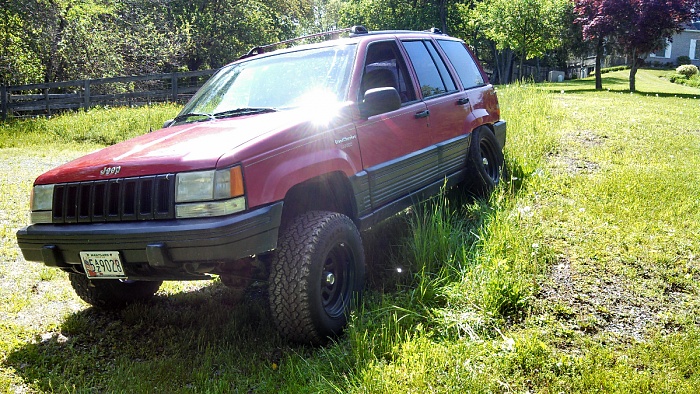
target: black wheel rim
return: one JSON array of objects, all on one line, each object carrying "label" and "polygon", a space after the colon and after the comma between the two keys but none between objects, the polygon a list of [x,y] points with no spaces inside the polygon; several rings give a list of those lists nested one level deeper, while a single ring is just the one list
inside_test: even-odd
[{"label": "black wheel rim", "polygon": [[489,140],[484,138],[480,142],[480,147],[481,163],[485,172],[494,183],[498,181],[499,177],[499,170],[495,148],[495,147]]},{"label": "black wheel rim", "polygon": [[354,273],[353,269],[354,263],[354,257],[345,243],[338,243],[332,249],[325,259],[320,283],[322,304],[325,311],[331,318],[336,318],[342,316],[345,312],[350,301]]}]

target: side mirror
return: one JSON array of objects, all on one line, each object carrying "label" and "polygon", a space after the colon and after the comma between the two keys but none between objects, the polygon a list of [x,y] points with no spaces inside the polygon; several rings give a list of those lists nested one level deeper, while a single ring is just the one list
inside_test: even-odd
[{"label": "side mirror", "polygon": [[163,125],[163,128],[166,128],[170,126],[174,123],[175,123],[175,120],[173,119],[168,119],[170,120],[166,120]]},{"label": "side mirror", "polygon": [[364,95],[364,100],[359,105],[362,116],[366,118],[375,115],[396,110],[401,107],[401,100],[398,91],[392,87],[382,87],[378,88],[368,89]]}]

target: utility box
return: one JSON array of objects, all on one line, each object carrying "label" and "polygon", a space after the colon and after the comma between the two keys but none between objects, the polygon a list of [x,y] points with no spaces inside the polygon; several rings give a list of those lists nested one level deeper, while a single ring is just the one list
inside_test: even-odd
[{"label": "utility box", "polygon": [[550,71],[548,75],[548,81],[551,82],[563,82],[565,77],[564,76],[564,72],[562,71]]}]

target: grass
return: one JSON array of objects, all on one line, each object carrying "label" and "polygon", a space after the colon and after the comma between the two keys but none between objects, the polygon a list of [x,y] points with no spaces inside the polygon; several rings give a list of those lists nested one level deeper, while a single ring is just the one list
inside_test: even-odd
[{"label": "grass", "polygon": [[3,238],[0,250],[0,384],[6,392],[404,392],[695,392],[700,385],[700,300],[698,296],[700,273],[700,172],[700,90],[669,83],[654,71],[642,70],[637,74],[638,93],[629,94],[625,70],[603,74],[604,91],[595,91],[592,78],[562,83],[498,87],[503,117],[508,120],[507,167],[511,175],[488,201],[472,201],[456,189],[383,223],[364,236],[370,268],[365,302],[353,315],[346,335],[326,347],[312,348],[284,343],[272,327],[265,303],[265,286],[251,288],[241,306],[233,303],[233,295],[218,282],[168,282],[151,303],[133,305],[121,311],[104,312],[89,308],[73,294],[64,274],[22,260],[14,243],[14,231],[27,222],[28,192],[33,177],[56,164],[132,134],[132,125],[121,117],[151,118],[135,127],[139,133],[171,116],[176,109],[109,110],[0,124],[0,220]]}]

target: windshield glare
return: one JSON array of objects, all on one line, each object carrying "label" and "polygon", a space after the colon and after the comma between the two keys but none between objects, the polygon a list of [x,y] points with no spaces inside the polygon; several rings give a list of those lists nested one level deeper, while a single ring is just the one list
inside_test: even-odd
[{"label": "windshield glare", "polygon": [[342,101],[345,97],[355,49],[355,45],[347,45],[297,51],[264,58],[254,59],[245,62],[227,66],[214,75],[187,104],[181,113],[215,114],[242,108],[270,108],[281,109],[319,103],[327,105],[329,101]]}]

